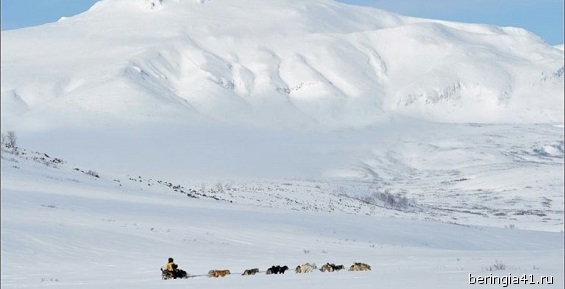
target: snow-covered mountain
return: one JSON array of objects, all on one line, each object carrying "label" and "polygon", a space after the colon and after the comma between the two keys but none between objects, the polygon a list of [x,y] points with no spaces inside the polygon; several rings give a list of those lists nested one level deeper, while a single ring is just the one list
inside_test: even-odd
[{"label": "snow-covered mountain", "polygon": [[541,122],[562,121],[564,110],[563,50],[546,44],[537,36],[519,28],[458,23],[406,17],[378,9],[353,6],[328,0],[240,0],[102,0],[85,13],[42,26],[2,32],[1,87],[2,127],[15,130],[74,125],[135,124],[155,121],[245,123],[263,127],[293,127],[356,128],[375,124],[392,117],[403,116],[437,122]]}]

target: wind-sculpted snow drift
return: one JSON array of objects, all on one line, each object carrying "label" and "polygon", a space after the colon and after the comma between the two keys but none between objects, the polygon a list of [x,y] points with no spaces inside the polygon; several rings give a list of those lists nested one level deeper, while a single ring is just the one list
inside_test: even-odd
[{"label": "wind-sculpted snow drift", "polygon": [[13,129],[89,124],[154,122],[160,120],[181,122],[212,121],[250,124],[263,127],[290,127],[357,128],[375,124],[393,116],[402,115],[424,120],[444,122],[541,122],[562,121],[563,112],[563,51],[545,43],[537,36],[518,28],[458,23],[406,17],[373,8],[352,6],[328,0],[263,1],[259,0],[228,1],[134,0],[102,0],[85,13],[42,26],[2,32],[2,127]]}]

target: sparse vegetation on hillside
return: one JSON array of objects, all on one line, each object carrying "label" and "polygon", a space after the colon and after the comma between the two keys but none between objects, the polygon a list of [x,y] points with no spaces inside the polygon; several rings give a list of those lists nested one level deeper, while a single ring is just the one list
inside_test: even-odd
[{"label": "sparse vegetation on hillside", "polygon": [[15,154],[17,153],[17,137],[14,131],[8,131],[8,132],[4,134],[3,132],[1,135],[1,140],[2,150],[6,149]]}]

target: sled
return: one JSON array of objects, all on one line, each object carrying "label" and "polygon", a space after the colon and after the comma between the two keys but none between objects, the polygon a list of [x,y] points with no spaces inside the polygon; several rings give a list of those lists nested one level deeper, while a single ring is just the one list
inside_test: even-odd
[{"label": "sled", "polygon": [[191,277],[187,272],[181,269],[176,269],[173,273],[165,269],[167,268],[161,267],[161,276],[163,280],[174,279],[186,279]]}]

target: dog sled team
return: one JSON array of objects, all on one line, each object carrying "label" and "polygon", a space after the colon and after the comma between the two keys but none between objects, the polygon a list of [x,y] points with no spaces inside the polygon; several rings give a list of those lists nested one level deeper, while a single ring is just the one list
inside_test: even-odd
[{"label": "dog sled team", "polygon": [[[189,276],[186,271],[179,269],[177,265],[174,262],[173,258],[169,258],[166,266],[161,268],[162,275],[162,279],[166,280],[167,279],[188,278]],[[308,273],[312,272],[318,268],[315,263],[306,263],[297,266],[295,269],[295,273]],[[326,263],[318,269],[322,272],[336,272],[345,269],[344,265],[337,265],[333,263]],[[273,265],[264,272],[268,275],[273,274],[283,274],[290,268],[287,266]],[[349,267],[348,271],[371,271],[371,266],[365,263],[355,262]],[[231,274],[231,270],[226,269],[220,270],[210,270],[206,276],[215,278],[224,277]],[[246,269],[241,275],[254,275],[260,272],[259,268],[253,268],[251,269]]]}]

